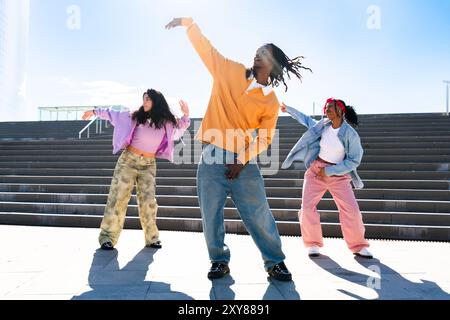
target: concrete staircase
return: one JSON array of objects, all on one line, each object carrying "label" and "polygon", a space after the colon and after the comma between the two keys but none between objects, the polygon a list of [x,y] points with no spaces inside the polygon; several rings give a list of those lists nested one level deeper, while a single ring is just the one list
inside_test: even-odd
[{"label": "concrete staircase", "polygon": [[[362,115],[359,132],[365,149],[365,155],[359,172],[366,185],[366,189],[355,191],[366,223],[367,237],[372,238],[450,241],[450,117],[442,114],[404,114],[400,115]],[[111,128],[102,135],[89,140],[78,140],[78,133],[87,122],[74,121],[70,122],[16,123],[0,123],[0,224],[88,227],[98,228],[102,217],[117,156],[112,155],[111,138]],[[157,193],[159,206],[158,223],[162,230],[201,231],[201,217],[196,194],[196,164],[173,165],[164,161],[158,161]],[[288,170],[281,170],[275,174],[263,166],[267,195],[280,231],[284,235],[299,235],[298,211],[300,207],[304,170],[303,164],[296,164]],[[289,117],[280,117],[279,124],[280,160],[283,161],[291,148],[306,130]],[[319,205],[325,237],[341,237],[337,208],[328,193]],[[230,199],[226,209],[226,227],[228,232],[239,233],[246,232]],[[126,228],[140,228],[134,195],[128,208]]]}]

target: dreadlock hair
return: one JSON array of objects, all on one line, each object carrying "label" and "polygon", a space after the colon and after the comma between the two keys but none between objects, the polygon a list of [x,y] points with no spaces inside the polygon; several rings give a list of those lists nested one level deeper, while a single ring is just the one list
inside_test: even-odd
[{"label": "dreadlock hair", "polygon": [[[285,87],[285,92],[289,91],[286,83],[285,76],[286,75],[290,81],[291,78],[290,73],[294,74],[302,82],[302,76],[300,72],[302,69],[312,72],[310,68],[303,66],[301,60],[305,58],[302,55],[291,60],[279,47],[272,43],[269,43],[264,46],[271,48],[273,59],[273,68],[270,77],[271,84],[275,87],[279,87],[281,81]],[[256,71],[252,68],[247,71],[247,77],[253,74],[256,78]]]},{"label": "dreadlock hair", "polygon": [[135,111],[132,116],[132,119],[136,121],[138,125],[142,125],[147,123],[157,129],[161,129],[167,122],[169,122],[176,126],[177,125],[177,121],[175,117],[170,110],[170,108],[163,94],[153,89],[149,89],[143,94],[143,98],[147,94],[153,102],[153,107],[149,112],[145,112],[144,107],[145,106],[141,106],[139,110]]}]

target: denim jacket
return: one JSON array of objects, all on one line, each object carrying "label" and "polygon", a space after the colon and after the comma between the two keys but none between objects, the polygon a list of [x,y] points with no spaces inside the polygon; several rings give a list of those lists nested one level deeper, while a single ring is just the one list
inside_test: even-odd
[{"label": "denim jacket", "polygon": [[[113,141],[113,153],[116,154],[122,149],[124,149],[131,144],[137,123],[132,118],[130,112],[120,112],[107,109],[96,109],[95,113],[100,119],[107,120],[114,126]],[[169,160],[170,162],[174,162],[174,142],[181,138],[190,125],[190,121],[189,117],[182,117],[179,121],[177,126],[167,123],[165,124],[164,129],[166,133],[160,146],[156,154],[157,158]]]},{"label": "denim jacket", "polygon": [[[282,170],[290,167],[294,161],[300,161],[305,163],[306,168],[309,168],[319,155],[320,151],[320,140],[325,129],[332,125],[330,119],[324,119],[319,122],[291,107],[287,107],[287,112],[302,125],[306,126],[308,130],[301,138],[290,152],[282,166]],[[363,150],[358,133],[345,120],[338,133],[338,137],[345,149],[345,159],[341,162],[335,165],[327,167],[325,170],[326,176],[338,176],[350,174],[355,189],[363,189],[364,185],[356,170],[360,164],[363,156]]]}]

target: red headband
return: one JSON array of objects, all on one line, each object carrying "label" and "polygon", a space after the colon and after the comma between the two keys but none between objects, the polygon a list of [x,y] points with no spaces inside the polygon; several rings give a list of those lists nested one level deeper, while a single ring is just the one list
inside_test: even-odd
[{"label": "red headband", "polygon": [[344,114],[346,114],[346,108],[343,102],[334,98],[329,98],[326,102],[325,106],[324,107],[324,114],[326,114],[327,107],[329,103],[335,102],[339,108],[343,111]]}]

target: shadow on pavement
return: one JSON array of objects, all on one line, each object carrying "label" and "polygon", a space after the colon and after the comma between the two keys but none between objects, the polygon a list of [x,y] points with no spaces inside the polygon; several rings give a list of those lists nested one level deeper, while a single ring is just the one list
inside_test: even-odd
[{"label": "shadow on pavement", "polygon": [[[450,299],[450,295],[441,288],[434,282],[422,280],[422,283],[415,283],[405,278],[399,273],[377,259],[366,259],[355,256],[355,260],[362,266],[372,271],[374,276],[370,276],[342,268],[339,264],[329,257],[325,255],[319,256],[321,257],[310,259],[320,267],[335,276],[356,284],[370,288],[376,292],[379,300],[420,299],[428,299],[432,300],[437,299],[441,300],[446,300]],[[339,288],[339,291],[355,299],[361,300],[365,300],[366,298]]]},{"label": "shadow on pavement", "polygon": [[72,300],[177,300],[193,300],[193,298],[185,293],[172,291],[168,283],[148,281],[145,280],[151,266],[156,249],[144,248],[122,269],[119,267],[117,250],[109,251],[97,250],[94,254],[89,273],[89,285],[92,290],[73,297]]}]

